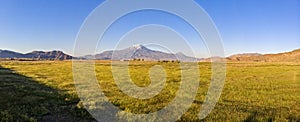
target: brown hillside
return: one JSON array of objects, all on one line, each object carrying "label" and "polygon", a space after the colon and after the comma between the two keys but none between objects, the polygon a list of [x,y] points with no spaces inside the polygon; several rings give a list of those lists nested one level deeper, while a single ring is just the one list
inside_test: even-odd
[{"label": "brown hillside", "polygon": [[264,55],[265,58],[267,62],[296,62],[294,61],[299,62],[300,60],[300,49],[296,50],[290,52],[275,54],[268,54]]},{"label": "brown hillside", "polygon": [[[238,54],[227,57],[226,60],[228,62],[300,62],[300,49],[299,49],[289,52],[274,54],[262,54],[254,53]],[[205,61],[211,61],[209,57],[208,59],[202,60]]]}]

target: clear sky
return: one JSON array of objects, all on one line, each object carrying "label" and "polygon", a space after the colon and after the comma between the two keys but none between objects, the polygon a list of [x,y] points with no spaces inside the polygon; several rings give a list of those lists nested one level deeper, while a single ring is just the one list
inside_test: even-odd
[{"label": "clear sky", "polygon": [[[300,0],[195,0],[199,5],[205,9],[215,23],[222,37],[226,55],[238,53],[251,53],[255,52],[262,53],[274,53],[288,51],[295,49],[300,48]],[[93,9],[103,2],[102,0],[0,0],[0,49],[6,49],[25,53],[35,50],[61,50],[66,52],[72,54],[76,36],[83,22]],[[141,11],[133,13],[121,18],[108,31],[108,33],[102,42],[100,43],[98,51],[113,49],[119,38],[134,27],[146,24],[157,24],[171,27],[183,35],[191,44],[195,43],[193,46],[198,57],[203,57],[207,56],[202,49],[204,44],[195,36],[188,25],[179,18],[163,12],[155,11]]]}]

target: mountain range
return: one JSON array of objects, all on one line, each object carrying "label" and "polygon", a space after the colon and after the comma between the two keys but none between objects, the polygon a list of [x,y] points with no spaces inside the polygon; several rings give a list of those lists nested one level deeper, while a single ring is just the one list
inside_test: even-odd
[{"label": "mountain range", "polygon": [[147,61],[170,60],[177,60],[189,62],[199,61],[204,62],[209,62],[213,59],[218,59],[225,60],[229,62],[300,62],[300,49],[294,50],[294,51],[275,54],[265,54],[253,53],[237,54],[224,58],[217,57],[205,58],[197,58],[191,57],[179,52],[175,54],[158,51],[149,49],[142,45],[136,45],[125,49],[110,51],[105,51],[101,53],[94,55],[88,55],[81,57],[74,57],[65,53],[61,51],[46,51],[48,52],[40,51],[35,51],[28,53],[24,54],[12,51],[6,50],[0,50],[0,58],[20,58],[40,60],[59,60],[82,59],[92,59],[94,58],[98,60],[125,60],[142,59]]},{"label": "mountain range", "polygon": [[299,49],[288,52],[281,53],[275,54],[260,54],[256,53],[246,54],[241,54],[233,55],[229,57],[226,58],[227,61],[231,61],[235,62],[238,61],[251,62],[255,61],[253,62],[299,62],[300,60],[300,49]]},{"label": "mountain range", "polygon": [[0,58],[6,58],[27,59],[44,60],[69,60],[73,58],[73,57],[69,55],[64,53],[61,51],[55,51],[57,50],[45,52],[43,51],[35,51],[28,53],[24,54],[12,51],[6,50],[0,50]]},{"label": "mountain range", "polygon": [[[199,60],[198,58],[190,57],[182,53],[177,53],[175,54],[162,52],[149,49],[142,45],[134,45],[134,46],[124,49],[120,50],[110,51],[106,51],[95,55],[95,59],[100,60],[125,60],[142,59],[150,61],[167,60],[177,60],[190,62],[194,62]],[[85,58],[87,58],[86,56]]]}]

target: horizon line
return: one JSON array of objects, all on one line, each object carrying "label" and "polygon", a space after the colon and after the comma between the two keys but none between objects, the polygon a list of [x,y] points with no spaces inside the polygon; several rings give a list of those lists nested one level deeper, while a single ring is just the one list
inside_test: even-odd
[{"label": "horizon line", "polygon": [[[118,51],[116,50],[109,49],[97,52],[95,50],[95,54],[87,54],[80,56],[74,56],[73,53],[74,52],[70,53],[69,52],[62,49],[49,49],[33,50],[25,52],[21,51],[17,51],[12,49],[0,49],[0,51],[10,51],[23,54],[31,53],[36,51],[49,52],[56,51],[60,51],[64,53],[65,54],[69,55],[73,57],[81,57],[86,56],[99,54],[107,51]],[[225,57],[229,57],[234,55],[243,54],[255,54],[255,53],[263,55],[272,54],[277,54],[290,52],[298,50],[300,50],[300,46],[299,48],[297,48],[289,50],[278,52],[265,53],[255,52],[251,51],[253,52],[244,52],[234,53],[226,55],[225,56]],[[199,58],[197,59],[205,58],[218,57],[220,56],[212,56],[204,57],[188,56],[190,57]],[[163,51],[150,49],[154,51],[159,51],[161,52],[168,53]],[[178,53],[182,53],[183,52],[176,52]],[[183,53],[183,54],[187,56],[189,55],[187,55]],[[122,49],[117,49],[120,50],[124,50]],[[148,49],[146,46],[143,47],[146,47]],[[126,49],[127,49],[127,48],[123,48]],[[131,47],[127,47],[129,48]],[[176,54],[175,52],[174,54]]]}]

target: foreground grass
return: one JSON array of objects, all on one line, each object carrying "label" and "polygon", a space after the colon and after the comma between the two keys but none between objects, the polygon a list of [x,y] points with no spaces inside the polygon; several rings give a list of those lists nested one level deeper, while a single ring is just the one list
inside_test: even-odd
[{"label": "foreground grass", "polygon": [[[62,79],[57,78],[62,77],[70,78],[66,76],[69,71],[59,70],[61,69],[55,70],[57,67],[48,67],[48,69],[52,71],[47,73],[47,66],[50,66],[49,63],[15,63],[5,63],[7,67],[0,66],[0,121],[85,121],[92,120],[88,113],[83,109],[81,109],[76,106],[79,100],[74,92],[71,80],[64,80],[66,81],[60,85],[70,85],[68,86],[62,86],[58,85],[59,81],[64,82]],[[63,74],[55,73],[55,71],[67,74]],[[73,93],[69,93],[70,90]]]},{"label": "foreground grass", "polygon": [[[44,62],[0,62],[0,116],[2,121],[86,121],[93,121],[93,118],[83,109],[80,101],[77,96],[72,76],[72,62],[54,62],[46,61]],[[227,66],[227,72],[226,83],[220,99],[215,108],[204,121],[300,121],[300,63],[229,63]],[[101,87],[105,94],[113,104],[122,110],[133,113],[150,113],[158,110],[169,104],[176,95],[180,82],[180,66],[176,63],[138,62],[131,62],[129,73],[134,83],[141,87],[147,86],[151,83],[148,74],[151,67],[158,64],[162,66],[166,72],[167,78],[165,88],[156,96],[150,99],[142,100],[130,97],[123,93],[118,88],[114,82],[109,62],[101,62],[96,62],[96,71],[98,80]],[[197,95],[190,109],[181,117],[180,121],[200,121],[197,116],[200,110],[206,94],[207,89],[209,86],[211,74],[209,63],[201,63],[199,68],[201,76],[199,83],[200,85]],[[115,116],[122,117],[118,112]]]}]

